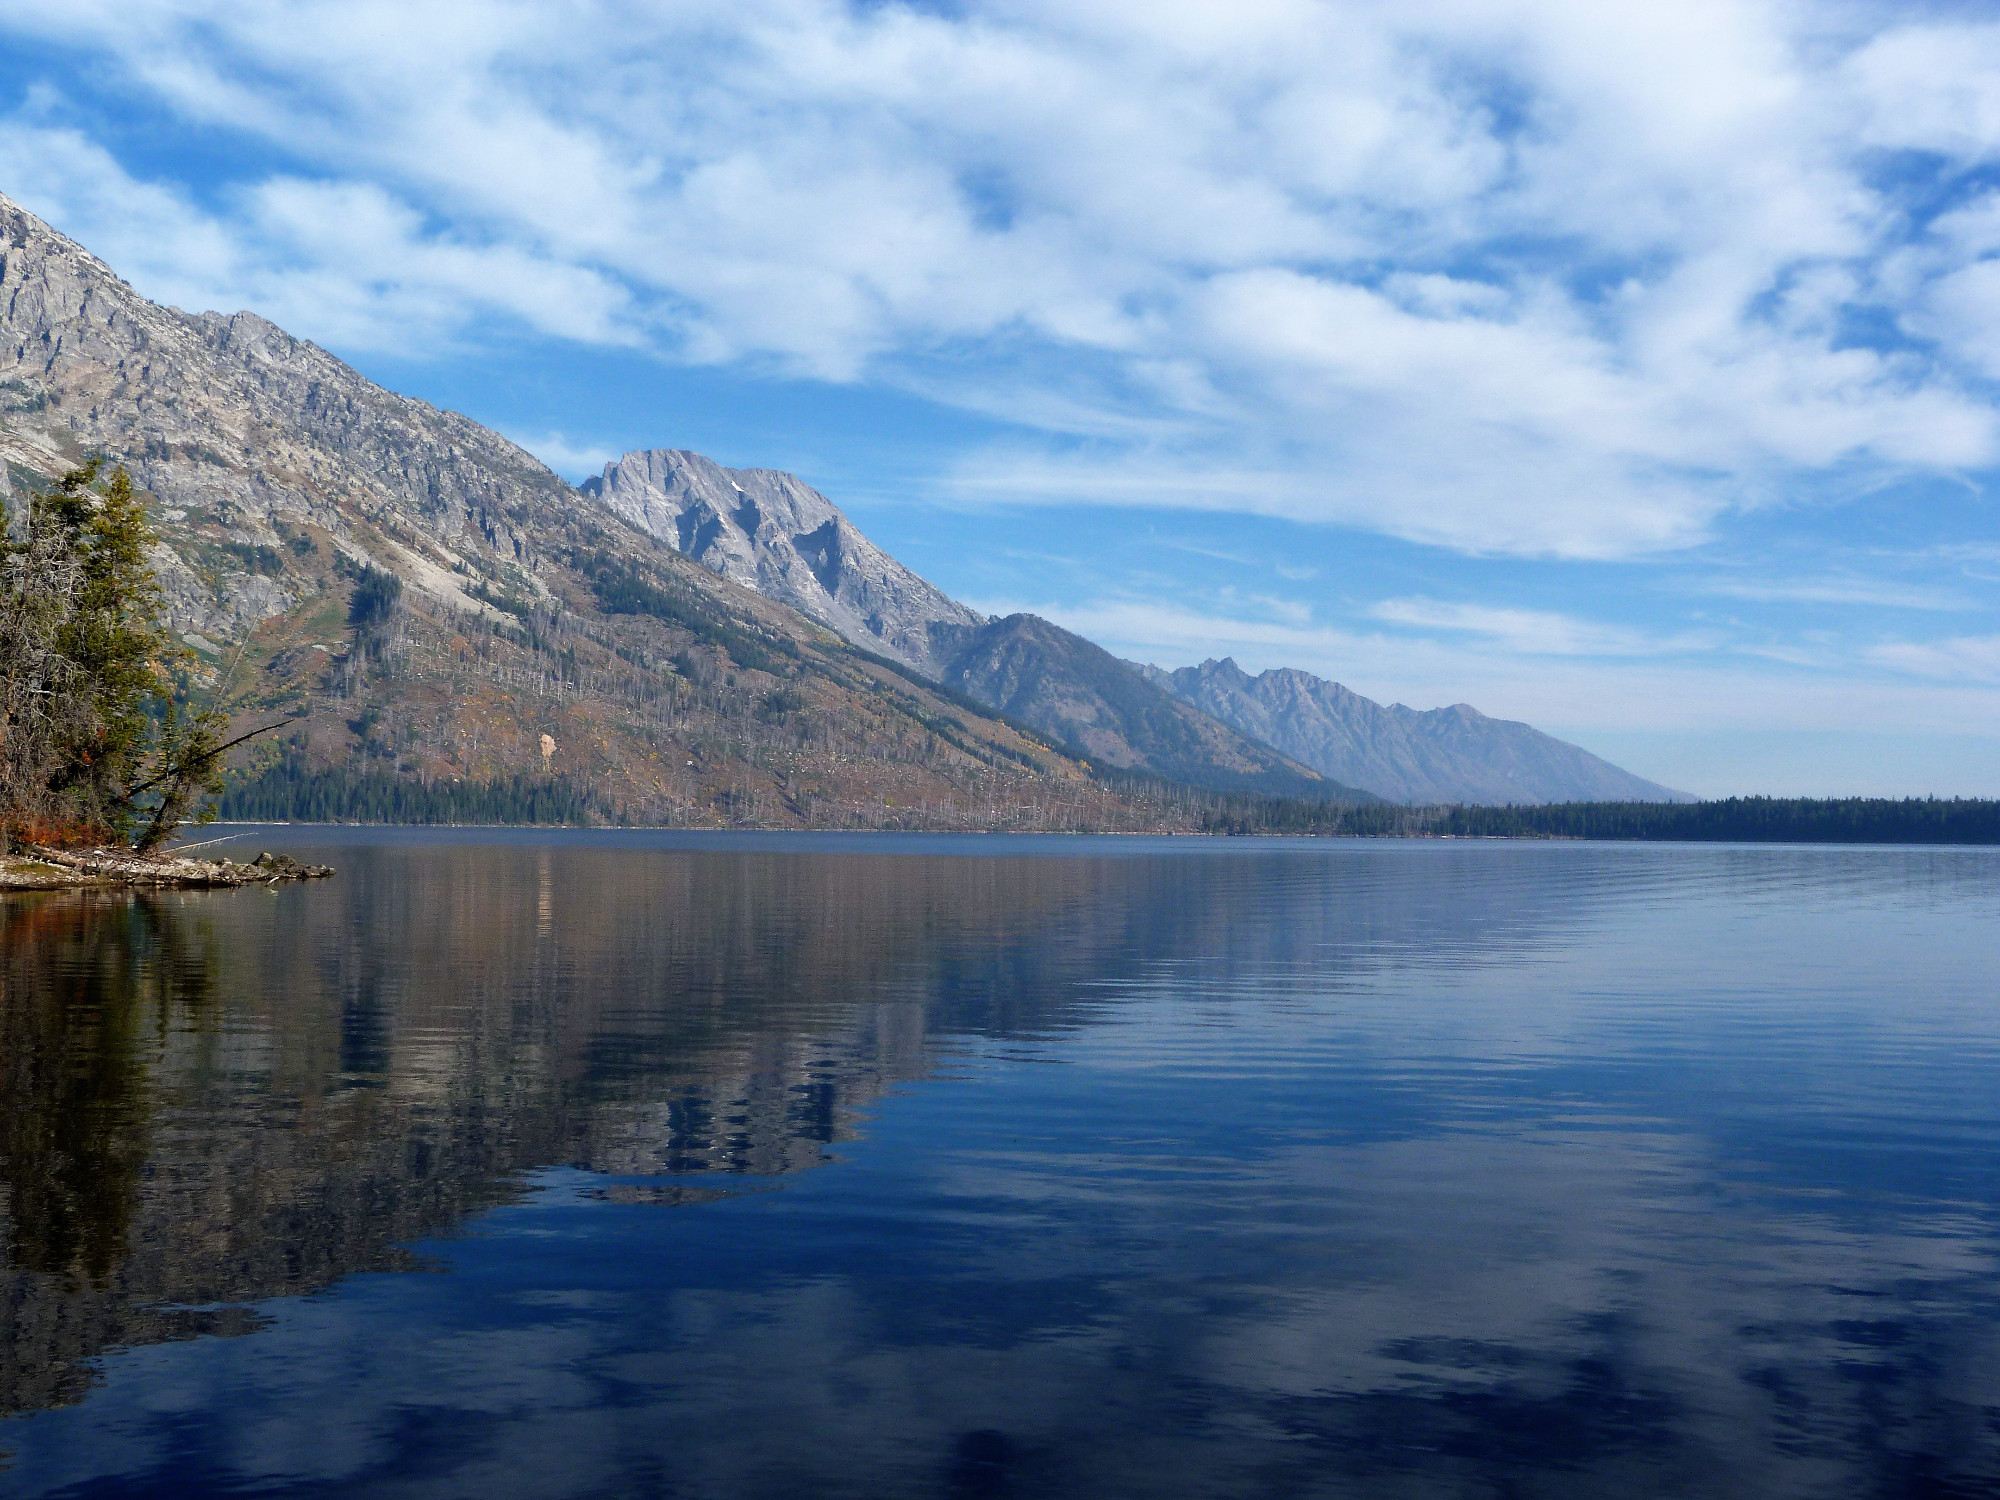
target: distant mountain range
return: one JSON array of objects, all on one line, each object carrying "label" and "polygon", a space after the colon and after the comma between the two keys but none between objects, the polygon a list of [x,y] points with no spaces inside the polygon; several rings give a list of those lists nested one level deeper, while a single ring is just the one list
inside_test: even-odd
[{"label": "distant mountain range", "polygon": [[1253,678],[1229,659],[1173,671],[1122,661],[1082,637],[1031,614],[991,621],[955,601],[868,540],[832,501],[789,474],[768,470],[728,470],[685,450],[630,452],[581,487],[623,517],[716,572],[820,619],[856,645],[881,652],[1059,741],[1075,754],[1118,770],[1220,789],[1277,795],[1426,803],[1537,803],[1600,800],[1693,800],[1522,723],[1493,719],[1464,704],[1428,711],[1382,705],[1301,670],[1276,668]]},{"label": "distant mountain range", "polygon": [[1016,614],[945,638],[952,647],[942,679],[947,685],[1061,740],[1071,751],[1098,764],[1167,780],[1234,791],[1359,802],[1380,801],[1377,795],[1324,776],[1167,691],[1092,642],[1031,614]]},{"label": "distant mountain range", "polygon": [[161,541],[152,555],[173,627],[193,650],[192,683],[234,714],[238,730],[279,721],[284,731],[241,752],[265,817],[423,816],[429,789],[446,785],[513,820],[589,814],[699,827],[1188,827],[1179,813],[1106,789],[1075,758],[878,654],[859,652],[816,618],[728,580],[569,485],[521,448],[469,419],[384,390],[326,352],[253,315],[190,314],[149,302],[87,251],[0,197],[0,492],[15,503],[93,453],[129,467]]},{"label": "distant mountain range", "polygon": [[1229,658],[1169,672],[1152,666],[1137,667],[1147,678],[1191,704],[1331,778],[1370,788],[1391,800],[1410,803],[1527,804],[1576,801],[1694,801],[1692,797],[1644,779],[1524,723],[1494,719],[1465,704],[1425,711],[1381,705],[1338,684],[1295,669],[1273,669],[1252,677]]},{"label": "distant mountain range", "polygon": [[1048,736],[1103,768],[1225,790],[1368,801],[1372,794],[1339,785],[1164,690],[1092,643],[1037,617],[1022,614],[996,622],[957,602],[867,539],[832,501],[787,472],[727,468],[685,449],[629,452],[579,487],[621,517],[718,574],[823,622],[856,646],[885,655]]},{"label": "distant mountain range", "polygon": [[[1530,728],[1459,707],[1424,713],[1382,707],[1300,671],[1245,675],[1229,661],[1169,672],[1122,662],[1078,635],[1029,614],[992,620],[950,597],[868,540],[830,500],[787,473],[723,467],[684,449],[634,451],[576,490],[508,440],[466,418],[381,389],[330,355],[249,313],[194,315],[148,302],[86,251],[0,197],[0,496],[38,487],[91,452],[130,466],[162,541],[154,556],[174,626],[197,651],[196,675],[242,717],[296,714],[284,774],[460,782],[536,774],[544,732],[558,743],[555,768],[628,817],[677,822],[807,826],[1071,826],[1170,826],[1181,814],[1138,786],[1148,782],[1339,801],[1537,801],[1677,796]],[[363,619],[349,599],[371,568],[408,585],[387,617]]]}]

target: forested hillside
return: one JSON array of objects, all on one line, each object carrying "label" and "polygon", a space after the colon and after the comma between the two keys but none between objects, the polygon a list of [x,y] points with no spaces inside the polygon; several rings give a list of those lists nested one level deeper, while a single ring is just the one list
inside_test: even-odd
[{"label": "forested hillside", "polygon": [[2000,844],[2000,801],[1981,799],[1828,799],[1747,797],[1695,803],[1598,802],[1502,807],[1457,805],[1416,807],[1381,804],[1354,806],[1269,798],[1217,798],[1199,811],[1203,831],[1234,834],[1303,834],[1329,836],[1582,839],[1601,840],[1804,843]]}]

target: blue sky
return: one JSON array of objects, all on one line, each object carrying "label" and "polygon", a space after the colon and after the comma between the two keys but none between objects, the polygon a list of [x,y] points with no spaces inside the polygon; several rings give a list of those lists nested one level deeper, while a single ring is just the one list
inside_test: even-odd
[{"label": "blue sky", "polygon": [[812,0],[597,4],[0,0],[0,189],[106,258],[146,294],[192,309],[255,309],[388,384],[490,422],[575,479],[632,447],[689,446],[732,465],[791,468],[830,494],[879,542],[971,604],[1043,612],[1120,652],[1171,666],[1229,653],[1251,669],[1294,664],[1418,708],[1460,700],[1564,734],[1645,774],[1699,792],[2000,793],[2000,24],[1987,6],[1486,0],[849,4]]}]

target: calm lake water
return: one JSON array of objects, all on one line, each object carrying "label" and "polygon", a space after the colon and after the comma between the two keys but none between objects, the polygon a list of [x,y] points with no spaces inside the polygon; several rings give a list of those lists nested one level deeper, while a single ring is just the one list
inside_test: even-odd
[{"label": "calm lake water", "polygon": [[267,891],[0,898],[1,1494],[27,1496],[1947,1496],[2000,1494],[2000,851],[1377,842],[770,837],[262,830],[247,843],[339,865],[334,881]]}]

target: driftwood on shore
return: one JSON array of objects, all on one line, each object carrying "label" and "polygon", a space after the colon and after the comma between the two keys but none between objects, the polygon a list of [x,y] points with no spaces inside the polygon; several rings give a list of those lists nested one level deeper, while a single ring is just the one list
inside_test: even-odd
[{"label": "driftwood on shore", "polygon": [[0,889],[50,889],[119,886],[186,888],[240,887],[330,877],[334,872],[331,866],[302,864],[284,855],[260,853],[254,861],[242,863],[219,859],[201,859],[167,853],[139,853],[126,848],[62,849],[20,844],[14,856],[0,856]]}]

